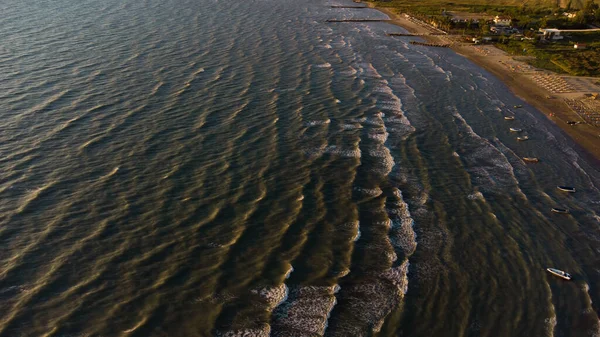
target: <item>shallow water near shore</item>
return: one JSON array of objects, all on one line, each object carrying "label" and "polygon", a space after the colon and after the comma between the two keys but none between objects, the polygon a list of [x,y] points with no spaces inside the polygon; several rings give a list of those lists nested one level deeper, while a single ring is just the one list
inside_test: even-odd
[{"label": "shallow water near shore", "polygon": [[[248,1],[170,0],[42,1],[33,3],[11,0],[0,3],[0,108],[0,336],[600,336],[600,173],[558,128],[515,96],[494,77],[448,49],[410,45],[410,37],[387,37],[386,32],[402,30],[386,23],[324,23],[331,18],[386,18],[377,10],[333,9],[332,4],[352,4],[344,1]],[[566,270],[575,277],[569,283],[545,273],[546,266]],[[556,190],[556,185],[576,186],[575,195]],[[571,215],[550,213],[551,207],[569,208]],[[540,163],[524,163],[521,157],[538,157]],[[525,130],[517,135],[509,131],[510,126]],[[526,135],[531,139],[520,143],[515,137]],[[504,121],[504,115],[516,115],[515,121]]]}]

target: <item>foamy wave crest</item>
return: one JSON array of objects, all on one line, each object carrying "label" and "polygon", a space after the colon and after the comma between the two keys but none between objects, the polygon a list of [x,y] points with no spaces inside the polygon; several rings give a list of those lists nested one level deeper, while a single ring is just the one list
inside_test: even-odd
[{"label": "foamy wave crest", "polygon": [[352,130],[361,129],[362,127],[362,125],[358,124],[352,124],[344,123],[346,124],[341,124],[341,128],[344,130]]},{"label": "foamy wave crest", "polygon": [[331,123],[331,121],[330,119],[327,119],[323,120],[313,120],[305,122],[305,126],[311,127],[312,126],[326,125]]},{"label": "foamy wave crest", "polygon": [[379,132],[371,132],[367,135],[369,139],[376,141],[382,144],[388,139],[389,133],[383,129],[383,131]]},{"label": "foamy wave crest", "polygon": [[348,119],[347,122],[350,123],[364,123],[366,121],[366,117],[362,117],[360,118],[356,118]]},{"label": "foamy wave crest", "polygon": [[273,312],[272,327],[273,327],[272,336],[323,336],[326,328],[330,313],[337,302],[334,294],[339,290],[339,286],[291,286],[287,300],[276,308]]},{"label": "foamy wave crest", "polygon": [[485,201],[485,199],[482,193],[480,192],[476,192],[474,193],[469,195],[466,197],[470,200],[478,200]]},{"label": "foamy wave crest", "polygon": [[[257,295],[268,304],[268,310],[272,310],[274,308],[286,299],[288,294],[288,287],[284,284],[280,284],[279,286],[271,287],[265,287],[258,289],[254,289],[250,291],[253,294]],[[291,273],[291,270],[288,272]]]},{"label": "foamy wave crest", "polygon": [[396,114],[386,118],[386,122],[389,123],[397,123],[407,125],[411,125],[410,121],[403,115],[401,114]]},{"label": "foamy wave crest", "polygon": [[368,117],[364,122],[365,125],[376,126],[383,127],[384,125],[383,119],[381,117],[375,116],[371,116],[373,117]]},{"label": "foamy wave crest", "polygon": [[393,95],[393,91],[392,90],[389,86],[385,85],[381,85],[376,87],[373,89],[373,92],[379,93],[383,93],[391,95]]},{"label": "foamy wave crest", "polygon": [[351,67],[350,66],[348,70],[344,70],[339,72],[341,75],[348,76],[352,76],[356,74],[357,72],[357,70],[355,68]]},{"label": "foamy wave crest", "polygon": [[357,282],[344,287],[338,295],[339,299],[349,304],[344,309],[344,316],[353,318],[351,319],[337,319],[337,317],[332,317],[330,324],[330,331],[333,336],[367,336],[372,334],[378,332],[381,327],[381,323],[388,314],[397,307],[404,296],[408,288],[408,278],[407,278],[409,263],[406,261],[400,265],[389,269],[383,272],[364,278]]},{"label": "foamy wave crest", "polygon": [[394,99],[386,100],[378,102],[378,106],[382,109],[388,110],[396,112],[403,112],[402,107],[402,103],[398,98]]},{"label": "foamy wave crest", "polygon": [[317,64],[313,66],[316,68],[331,68],[331,64],[329,63],[324,63],[322,64]]},{"label": "foamy wave crest", "polygon": [[325,150],[325,153],[329,154],[338,155],[343,157],[356,158],[360,158],[361,156],[361,151],[359,148],[355,148],[349,149],[340,148],[334,145],[330,145],[332,146],[328,146]]},{"label": "foamy wave crest", "polygon": [[368,188],[354,187],[354,190],[366,195],[374,197],[376,197],[382,194],[384,192],[378,187],[370,189]]},{"label": "foamy wave crest", "polygon": [[245,329],[229,331],[222,332],[217,330],[216,335],[218,337],[269,337],[271,334],[271,327],[267,324],[263,324],[262,327],[250,329]]},{"label": "foamy wave crest", "polygon": [[313,158],[319,157],[323,155],[327,146],[325,145],[321,145],[323,146],[307,149],[306,149],[303,151],[306,156]]},{"label": "foamy wave crest", "polygon": [[449,107],[457,123],[459,130],[466,134],[465,141],[461,143],[463,147],[459,153],[461,156],[474,183],[484,190],[492,190],[496,188],[506,189],[507,187],[511,187],[518,192],[522,194],[518,186],[518,182],[514,174],[513,168],[504,154],[488,140],[478,135],[458,112],[455,108]]},{"label": "foamy wave crest", "polygon": [[371,63],[364,63],[359,65],[361,66],[360,71],[361,75],[363,75],[370,78],[374,78],[378,79],[382,78],[382,77],[373,66]]},{"label": "foamy wave crest", "polygon": [[389,235],[392,243],[396,249],[401,249],[405,255],[411,255],[415,250],[417,245],[416,238],[416,234],[413,228],[414,224],[414,221],[410,213],[409,208],[405,201],[403,200],[401,191],[397,189],[389,199],[387,211],[391,221],[391,226]]},{"label": "foamy wave crest", "polygon": [[381,144],[377,144],[377,146],[375,146],[367,151],[368,155],[373,157],[384,158],[389,161],[393,162],[393,158],[391,154],[389,149]]}]

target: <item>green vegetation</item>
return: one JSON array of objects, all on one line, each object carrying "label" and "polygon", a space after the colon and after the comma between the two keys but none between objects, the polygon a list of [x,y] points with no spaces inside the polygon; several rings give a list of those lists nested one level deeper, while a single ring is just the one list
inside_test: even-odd
[{"label": "green vegetation", "polygon": [[[507,39],[502,43],[498,43],[497,47],[506,51],[513,55],[523,55],[536,57],[526,61],[533,66],[558,72],[582,76],[600,76],[600,33],[569,33],[565,39],[559,42],[529,41],[520,41],[512,39]],[[573,48],[575,43],[582,43],[586,44],[586,49],[582,50]]]},{"label": "green vegetation", "polygon": [[[380,7],[384,7],[395,11],[408,13],[427,22],[431,22],[443,29],[448,30],[456,28],[467,28],[463,26],[457,27],[451,20],[450,12],[475,13],[488,18],[498,15],[511,17],[514,26],[524,28],[543,28],[547,27],[562,28],[583,28],[588,24],[595,22],[600,23],[600,12],[599,5],[592,0],[570,0],[560,8],[555,0],[524,1],[520,0],[499,0],[495,1],[483,0],[462,0],[458,2],[449,2],[445,0],[423,0],[419,1],[409,0],[372,0]],[[577,13],[576,18],[569,18],[563,15],[564,12]],[[567,0],[558,1],[562,3]]]},{"label": "green vegetation", "polygon": [[[460,2],[450,2],[443,0],[372,0],[379,7],[385,7],[399,13],[407,13],[452,34],[472,36],[491,36],[500,48],[514,55],[532,56],[526,61],[536,67],[574,75],[600,76],[600,33],[571,33],[562,40],[553,41],[540,40],[539,28],[582,29],[594,23],[600,26],[600,6],[593,0],[559,0],[560,8],[555,0],[537,0],[533,1],[511,0],[460,0]],[[514,36],[502,35],[515,33],[510,30],[496,30],[500,35],[490,33],[491,19],[497,15],[511,18],[512,26],[520,29],[523,34]],[[576,42],[588,44],[584,50],[573,48]],[[460,17],[464,20],[455,20]],[[568,12],[570,16],[563,14]]]}]

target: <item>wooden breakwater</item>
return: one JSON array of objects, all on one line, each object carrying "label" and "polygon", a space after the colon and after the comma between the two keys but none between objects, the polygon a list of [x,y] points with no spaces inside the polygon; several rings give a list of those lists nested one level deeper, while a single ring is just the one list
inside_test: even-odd
[{"label": "wooden breakwater", "polygon": [[388,22],[391,20],[383,19],[328,19],[325,21],[329,23],[344,22]]},{"label": "wooden breakwater", "polygon": [[437,33],[387,33],[387,36],[416,36],[414,37],[421,36],[434,36],[445,35],[447,34]]},{"label": "wooden breakwater", "polygon": [[364,6],[358,6],[340,5],[332,5],[331,8],[342,8],[359,9],[367,9],[370,7]]},{"label": "wooden breakwater", "polygon": [[437,47],[448,48],[452,45],[450,44],[432,43],[423,42],[411,41],[410,40],[410,44],[417,45],[427,46],[432,47]]}]

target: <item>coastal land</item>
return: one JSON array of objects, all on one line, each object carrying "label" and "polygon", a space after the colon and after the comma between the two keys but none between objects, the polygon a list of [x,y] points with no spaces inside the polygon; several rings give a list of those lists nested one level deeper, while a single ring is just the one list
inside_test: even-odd
[{"label": "coastal land", "polygon": [[455,51],[491,73],[507,85],[513,93],[540,111],[562,129],[578,144],[591,155],[594,160],[600,163],[600,120],[594,120],[595,116],[600,114],[600,98],[591,94],[600,93],[600,78],[593,77],[568,76],[545,70],[538,69],[526,63],[521,59],[514,57],[492,45],[478,45],[466,42],[457,36],[447,35],[437,35],[441,32],[436,28],[426,23],[402,13],[397,13],[387,8],[377,7],[374,3],[368,2],[368,6],[384,13],[390,17],[390,23],[397,25],[433,44],[448,45]]}]

